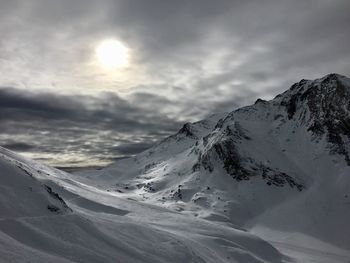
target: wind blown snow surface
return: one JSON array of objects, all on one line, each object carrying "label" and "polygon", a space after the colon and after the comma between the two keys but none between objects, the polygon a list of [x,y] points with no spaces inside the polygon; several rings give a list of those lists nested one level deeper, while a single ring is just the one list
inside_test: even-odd
[{"label": "wind blown snow surface", "polygon": [[224,114],[217,114],[198,122],[185,124],[179,132],[133,158],[124,159],[102,170],[69,174],[23,158],[0,147],[0,262],[336,262],[350,262],[350,142],[350,79],[336,74],[331,74],[316,80],[303,80],[293,85],[289,90],[270,101],[257,100],[255,104]]}]

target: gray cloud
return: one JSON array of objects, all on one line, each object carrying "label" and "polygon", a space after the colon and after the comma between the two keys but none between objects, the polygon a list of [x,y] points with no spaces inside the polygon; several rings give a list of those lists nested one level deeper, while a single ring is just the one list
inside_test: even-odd
[{"label": "gray cloud", "polygon": [[[159,129],[172,129],[175,122],[151,110],[141,109],[125,100],[122,99],[113,93],[104,93],[97,97],[77,95],[74,98],[67,95],[61,95],[49,93],[38,93],[26,92],[22,90],[11,89],[7,88],[3,89],[0,88],[0,107],[1,111],[0,120],[6,121],[36,121],[36,120],[55,123],[59,123],[60,121],[80,123],[89,127],[97,125],[104,125],[100,128],[107,128],[122,132],[128,132],[131,126],[133,130],[149,132],[157,133]],[[153,96],[148,94],[146,99],[154,101]]]},{"label": "gray cloud", "polygon": [[21,142],[16,142],[10,143],[12,142],[8,142],[4,144],[1,146],[11,150],[16,151],[24,152],[32,150],[36,147],[35,146],[27,143]]},{"label": "gray cloud", "polygon": [[[285,90],[293,83],[303,78],[312,79],[333,72],[350,76],[350,54],[347,47],[350,42],[350,2],[346,0],[309,0],[305,1],[269,0],[264,1],[254,0],[245,1],[227,0],[186,0],[173,1],[151,0],[144,1],[134,0],[61,0],[5,0],[0,3],[0,71],[0,86],[9,87],[0,89],[0,121],[2,126],[1,137],[4,143],[25,143],[25,133],[36,142],[33,151],[48,151],[57,145],[57,153],[83,155],[78,161],[93,155],[100,159],[135,153],[177,129],[181,122],[194,121],[219,111],[229,111],[237,107],[252,103],[259,97],[267,99]],[[132,56],[130,67],[113,77],[90,64],[96,43],[111,36],[120,39],[130,48]],[[51,158],[37,155],[36,158]]]},{"label": "gray cloud", "polygon": [[[98,97],[86,96],[79,96],[71,97],[48,93],[42,94],[3,87],[0,91],[0,123],[3,128],[0,133],[1,143],[5,147],[22,152],[33,152],[59,155],[67,151],[67,157],[75,154],[94,156],[96,162],[134,154],[146,149],[157,141],[174,132],[181,127],[181,123],[170,119],[160,113],[138,107],[122,99],[115,94],[105,93]],[[159,98],[154,99],[151,95],[147,95],[147,100],[159,102]],[[76,160],[81,162],[84,160]]]},{"label": "gray cloud", "polygon": [[154,143],[141,142],[139,143],[125,143],[119,146],[115,147],[115,150],[120,153],[126,155],[130,155],[139,153],[151,147]]}]

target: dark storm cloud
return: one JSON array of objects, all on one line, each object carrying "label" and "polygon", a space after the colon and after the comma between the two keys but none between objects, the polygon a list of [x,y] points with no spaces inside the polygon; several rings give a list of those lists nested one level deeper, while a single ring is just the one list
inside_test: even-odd
[{"label": "dark storm cloud", "polygon": [[[114,94],[105,93],[98,97],[86,96],[76,96],[72,98],[67,96],[48,93],[42,94],[7,88],[0,88],[0,118],[2,146],[22,152],[41,152],[50,154],[68,151],[72,154],[77,153],[86,153],[94,155],[102,160],[113,159],[119,156],[126,156],[135,154],[148,148],[158,140],[176,131],[182,124],[149,109],[139,108]],[[154,99],[151,95],[147,95],[143,100],[159,101],[159,98]],[[16,138],[24,141],[15,141]]]},{"label": "dark storm cloud", "polygon": [[1,146],[14,151],[19,151],[24,152],[29,151],[35,149],[35,146],[33,145],[21,142],[20,143],[16,142],[10,143],[12,142],[8,142],[4,144]]},{"label": "dark storm cloud", "polygon": [[[146,110],[133,105],[119,97],[113,93],[105,93],[98,97],[86,96],[76,96],[73,99],[71,96],[48,93],[42,94],[7,88],[0,88],[0,120],[5,121],[23,122],[36,121],[42,121],[47,124],[61,123],[61,121],[72,124],[74,123],[79,124],[83,127],[92,128],[90,127],[113,129],[114,131],[127,132],[131,130],[144,131],[145,134],[152,133],[157,133],[158,129],[163,130],[172,130],[179,124],[175,121],[167,118],[150,109]],[[144,100],[159,101],[158,97],[148,94]],[[74,126],[64,125],[73,128]],[[52,127],[58,129],[61,127]]]},{"label": "dark storm cloud", "polygon": [[[54,119],[59,119],[67,115],[74,115],[77,113],[73,110],[81,108],[78,101],[73,100],[67,96],[61,98],[52,94],[38,94],[26,93],[22,91],[11,88],[0,88],[0,104],[1,110],[0,119],[8,119],[22,121],[24,117],[49,118],[54,117]],[[10,114],[9,111],[13,111]]]}]

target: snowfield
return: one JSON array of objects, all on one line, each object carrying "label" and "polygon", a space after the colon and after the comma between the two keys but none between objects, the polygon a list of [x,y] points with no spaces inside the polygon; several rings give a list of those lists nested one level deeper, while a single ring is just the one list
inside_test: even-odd
[{"label": "snowfield", "polygon": [[350,97],[350,79],[336,74],[331,74],[316,80],[303,80],[271,101],[258,100],[255,104],[224,114],[217,114],[198,122],[185,124],[179,132],[133,158],[121,160],[103,170],[69,174],[24,158],[0,147],[0,262],[250,262],[325,262],[343,263],[350,262]]},{"label": "snowfield", "polygon": [[[134,199],[121,197],[119,193],[113,193],[70,179],[71,175],[18,157],[5,149],[1,149],[1,190],[0,246],[1,262],[235,262],[282,262],[287,259],[269,243],[243,230],[238,229],[229,224],[220,224],[190,216],[155,205],[138,202]],[[67,206],[49,193],[47,187],[59,192]],[[47,207],[56,205],[58,210],[52,211]]]}]

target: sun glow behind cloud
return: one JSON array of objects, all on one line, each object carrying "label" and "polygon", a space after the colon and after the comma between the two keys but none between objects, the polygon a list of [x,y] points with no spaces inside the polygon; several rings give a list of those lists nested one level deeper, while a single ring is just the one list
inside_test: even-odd
[{"label": "sun glow behind cloud", "polygon": [[99,65],[106,69],[112,70],[126,67],[129,63],[129,50],[124,44],[117,40],[111,39],[107,39],[103,41],[96,47],[95,53],[96,51],[96,57]]}]

